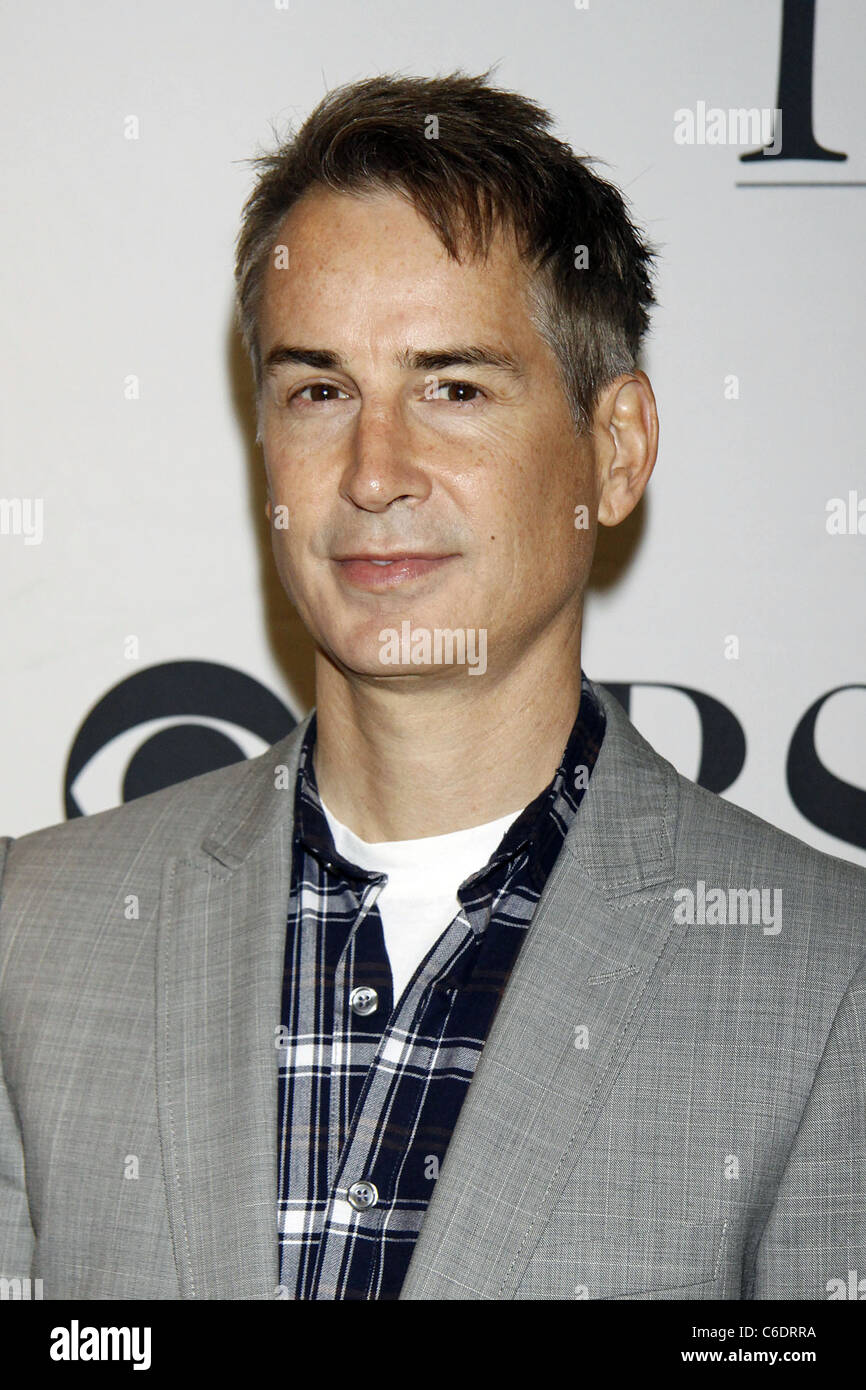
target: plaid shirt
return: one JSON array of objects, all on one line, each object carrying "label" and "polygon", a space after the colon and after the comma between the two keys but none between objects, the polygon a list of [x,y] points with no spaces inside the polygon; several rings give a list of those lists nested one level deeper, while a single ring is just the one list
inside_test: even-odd
[{"label": "plaid shirt", "polygon": [[377,900],[388,876],[352,865],[338,854],[319,798],[313,766],[315,712],[302,744],[296,785],[292,876],[287,931],[279,1060],[279,1137],[278,1229],[281,1289],[288,1298],[329,1300],[398,1298],[441,1164],[494,1017],[542,891],[581,800],[604,736],[604,713],[583,673],[580,708],[555,777],[508,829],[486,865],[464,880],[457,892],[462,907],[416,969],[400,1000],[395,1000]]}]

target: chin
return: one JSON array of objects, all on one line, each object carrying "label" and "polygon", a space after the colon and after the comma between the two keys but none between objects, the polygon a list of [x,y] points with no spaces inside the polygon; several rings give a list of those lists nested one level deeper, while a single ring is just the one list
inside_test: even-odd
[{"label": "chin", "polygon": [[380,657],[381,645],[378,640],[378,632],[385,624],[377,622],[373,631],[371,625],[366,625],[363,632],[332,631],[324,633],[316,639],[317,644],[330,660],[339,667],[359,676],[384,676],[390,674],[389,669],[382,664]]},{"label": "chin", "polygon": [[359,648],[326,649],[330,660],[341,670],[350,675],[362,679],[376,679],[384,682],[392,680],[397,676],[417,675],[422,673],[419,667],[405,668],[384,666],[379,659],[378,646],[371,652],[368,647]]}]

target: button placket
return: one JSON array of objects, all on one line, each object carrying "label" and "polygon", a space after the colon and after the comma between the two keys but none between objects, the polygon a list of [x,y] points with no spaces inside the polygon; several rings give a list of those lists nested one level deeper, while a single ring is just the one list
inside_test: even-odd
[{"label": "button placket", "polygon": [[[476,934],[467,918],[458,913],[417,971],[405,993],[402,1007],[393,1009],[391,1017],[385,1021],[383,1033],[367,1073],[338,1160],[329,1165],[330,1196],[324,1215],[322,1234],[317,1261],[317,1278],[347,1238],[346,1228],[333,1222],[334,1208],[342,1200],[360,1215],[368,1213],[365,1224],[379,1227],[387,1215],[389,1199],[382,1195],[389,1190],[400,1161],[400,1154],[387,1155],[380,1150],[373,1160],[368,1146],[359,1143],[358,1122],[375,1080],[381,1056],[401,1022],[406,1026],[422,999],[429,1010],[437,981],[447,978],[455,963],[472,944]],[[448,1015],[454,1004],[454,990],[447,990],[437,1003]],[[373,1193],[376,1200],[368,1200]]]},{"label": "button placket", "polygon": [[[334,977],[333,1017],[335,1034],[338,1030],[343,1035],[338,1043],[336,1036],[332,1039],[331,1052],[328,1140],[328,1185],[332,1194],[352,1136],[352,1123],[350,1118],[342,1144],[340,1140],[341,1118],[345,1117],[346,1090],[351,1087],[351,1078],[345,1077],[335,1078],[335,1071],[343,1071],[346,1061],[346,1051],[353,1047],[352,1035],[355,1030],[351,1025],[356,1021],[361,1032],[363,1019],[375,1013],[379,1003],[378,991],[372,986],[359,985],[349,992],[348,1001],[351,1011],[344,1027],[338,1022],[346,1017],[348,961],[351,946],[365,920],[373,913],[377,914],[376,903],[386,881],[386,876],[382,875],[379,879],[367,883],[362,892],[356,917],[345,943]],[[363,1014],[355,1005],[357,995],[365,1001]],[[359,1038],[357,1044],[358,1048],[369,1046]],[[383,935],[381,948],[387,962]],[[377,1002],[370,1007],[374,995]],[[342,1050],[338,1057],[338,1047]]]}]

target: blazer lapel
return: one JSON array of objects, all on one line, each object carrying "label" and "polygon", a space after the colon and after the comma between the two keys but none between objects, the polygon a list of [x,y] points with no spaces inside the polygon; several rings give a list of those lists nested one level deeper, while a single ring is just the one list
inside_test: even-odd
[{"label": "blazer lapel", "polygon": [[513,1298],[551,1209],[561,1194],[650,1007],[685,928],[674,925],[670,888],[678,792],[675,770],[641,738],[611,694],[595,686],[607,716],[607,730],[589,786],[537,906],[452,1136],[400,1296],[404,1300]]},{"label": "blazer lapel", "polygon": [[157,1077],[158,1111],[171,1225],[182,1298],[264,1299],[276,1297],[278,1278],[276,1206],[277,1176],[277,1055],[274,1032],[280,1021],[286,922],[289,903],[294,792],[298,758],[310,714],[286,738],[246,765],[239,791],[208,828],[197,853],[168,861],[164,871],[157,945]]}]

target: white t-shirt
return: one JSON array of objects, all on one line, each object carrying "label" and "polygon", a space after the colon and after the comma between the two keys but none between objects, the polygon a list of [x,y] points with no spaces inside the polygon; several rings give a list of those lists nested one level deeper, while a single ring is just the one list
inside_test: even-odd
[{"label": "white t-shirt", "polygon": [[395,1004],[399,1001],[418,965],[461,909],[456,890],[465,879],[484,866],[521,810],[478,826],[441,835],[401,841],[372,843],[361,840],[322,804],[338,853],[356,866],[388,875],[376,901],[382,920],[385,944],[392,971]]}]

